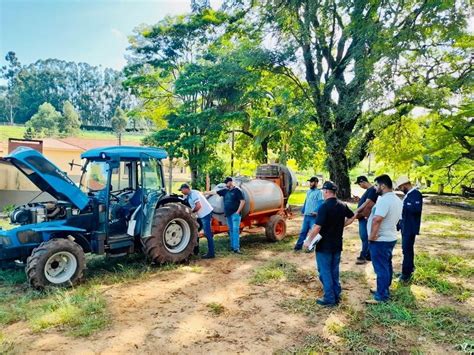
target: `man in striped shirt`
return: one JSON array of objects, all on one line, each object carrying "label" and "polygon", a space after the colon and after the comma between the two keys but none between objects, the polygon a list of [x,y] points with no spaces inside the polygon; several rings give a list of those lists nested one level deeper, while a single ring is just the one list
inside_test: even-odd
[{"label": "man in striped shirt", "polygon": [[319,181],[317,177],[313,176],[308,180],[310,183],[310,188],[307,192],[304,204],[301,212],[304,216],[301,231],[297,242],[294,248],[295,252],[301,251],[305,240],[308,233],[311,229],[315,223],[318,209],[324,201],[322,193],[317,187]]}]

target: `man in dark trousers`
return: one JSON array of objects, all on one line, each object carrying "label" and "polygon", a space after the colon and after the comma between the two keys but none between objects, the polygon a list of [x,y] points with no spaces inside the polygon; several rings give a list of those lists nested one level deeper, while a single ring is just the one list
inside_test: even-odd
[{"label": "man in dark trousers", "polygon": [[375,188],[371,185],[366,176],[358,176],[355,182],[357,184],[362,188],[366,190],[360,199],[358,203],[358,207],[355,213],[357,218],[359,222],[359,235],[362,243],[361,252],[355,263],[359,265],[364,264],[370,261],[370,257],[367,226],[367,221],[372,209],[376,202],[378,196]]},{"label": "man in dark trousers", "polygon": [[414,262],[414,247],[416,236],[420,233],[421,215],[422,215],[423,199],[422,195],[411,183],[408,177],[404,176],[398,179],[396,185],[398,190],[401,190],[405,195],[403,202],[402,218],[399,225],[401,230],[402,240],[402,249],[403,253],[402,272],[399,279],[402,282],[409,282],[415,269]]},{"label": "man in dark trousers", "polygon": [[304,245],[307,249],[314,237],[319,234],[323,237],[316,246],[316,261],[320,280],[323,286],[324,295],[322,299],[317,299],[316,303],[322,306],[331,307],[336,305],[340,302],[341,287],[339,279],[339,271],[340,259],[343,246],[343,228],[354,221],[355,215],[346,204],[336,198],[337,185],[330,181],[326,181],[322,187],[323,195],[325,200],[319,209],[315,224],[309,233]]}]

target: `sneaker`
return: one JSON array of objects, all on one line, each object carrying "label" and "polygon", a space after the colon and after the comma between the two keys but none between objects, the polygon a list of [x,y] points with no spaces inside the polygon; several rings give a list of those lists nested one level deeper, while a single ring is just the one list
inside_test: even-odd
[{"label": "sneaker", "polygon": [[358,257],[356,260],[356,264],[358,265],[362,265],[367,263],[366,259],[362,257]]},{"label": "sneaker", "polygon": [[235,250],[232,251],[236,254],[243,254],[243,252],[239,249]]},{"label": "sneaker", "polygon": [[316,302],[319,305],[325,307],[333,307],[337,305],[337,303],[332,303],[328,302],[323,299],[317,299]]},{"label": "sneaker", "polygon": [[214,255],[204,254],[206,255],[202,255],[201,258],[202,259],[211,259],[215,258],[215,255]]},{"label": "sneaker", "polygon": [[295,247],[294,250],[295,254],[296,253],[302,252],[302,247]]}]

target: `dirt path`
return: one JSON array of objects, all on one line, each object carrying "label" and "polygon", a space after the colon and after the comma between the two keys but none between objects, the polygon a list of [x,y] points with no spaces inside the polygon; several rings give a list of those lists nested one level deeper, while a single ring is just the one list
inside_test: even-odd
[{"label": "dirt path", "polygon": [[[251,244],[244,244],[244,250],[249,251],[250,257],[238,257],[230,256],[213,260],[197,260],[182,269],[158,273],[146,280],[125,283],[120,285],[102,286],[101,290],[106,297],[112,323],[107,329],[86,339],[68,337],[59,331],[53,330],[37,334],[33,333],[20,322],[9,327],[6,334],[17,334],[14,338],[17,352],[44,352],[78,354],[183,353],[257,353],[266,354],[300,344],[307,335],[317,334],[336,343],[339,339],[328,331],[328,325],[345,321],[342,309],[318,309],[311,317],[286,311],[279,305],[280,301],[296,298],[315,298],[321,294],[321,287],[314,274],[314,254],[296,254],[289,250],[281,252],[262,249],[254,250]],[[369,285],[373,285],[374,277],[371,264],[356,266],[354,262],[358,254],[359,244],[356,224],[349,227],[346,233],[341,269],[343,273],[349,273],[353,277],[343,277],[344,307],[351,307],[356,310],[364,308],[363,302],[369,295]],[[255,269],[273,259],[280,259],[296,264],[299,270],[308,273],[308,277],[299,283],[276,282],[260,286],[249,283]],[[424,239],[420,237],[416,248],[430,252],[443,250],[455,253],[474,251],[473,239],[466,240]],[[290,233],[297,234],[301,219],[296,217],[289,225]],[[221,314],[212,313],[208,304],[221,304],[224,308]],[[395,251],[394,264],[399,269],[401,253],[399,245]],[[438,351],[446,350],[424,344],[425,350]],[[445,207],[428,207],[434,211],[447,212]],[[472,218],[473,213],[467,213],[465,218]]]}]

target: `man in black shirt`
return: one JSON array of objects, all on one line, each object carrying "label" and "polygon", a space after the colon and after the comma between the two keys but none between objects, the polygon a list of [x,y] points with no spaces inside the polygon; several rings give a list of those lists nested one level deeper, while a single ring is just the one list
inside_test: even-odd
[{"label": "man in black shirt", "polygon": [[358,176],[355,182],[357,184],[362,188],[366,190],[360,199],[358,203],[358,207],[355,213],[357,218],[359,222],[359,234],[362,244],[362,246],[360,254],[356,261],[356,264],[365,264],[371,260],[370,256],[369,247],[368,236],[367,221],[372,209],[376,202],[378,196],[375,187],[370,184],[366,176]]},{"label": "man in black shirt", "polygon": [[318,233],[323,237],[316,246],[316,261],[320,280],[323,286],[324,295],[322,299],[316,300],[317,304],[324,306],[335,306],[340,300],[341,287],[339,279],[339,267],[343,241],[343,231],[344,227],[352,223],[355,217],[354,213],[350,210],[346,204],[336,198],[337,187],[332,181],[327,181],[322,185],[323,196],[325,201],[319,209],[315,224],[309,234],[304,246],[307,247],[311,244],[312,239],[316,237]]},{"label": "man in black shirt", "polygon": [[240,230],[241,214],[245,201],[242,191],[234,185],[232,177],[227,177],[224,181],[226,188],[218,191],[216,193],[224,198],[224,212],[229,230],[229,234],[231,249],[234,252],[240,254]]}]

